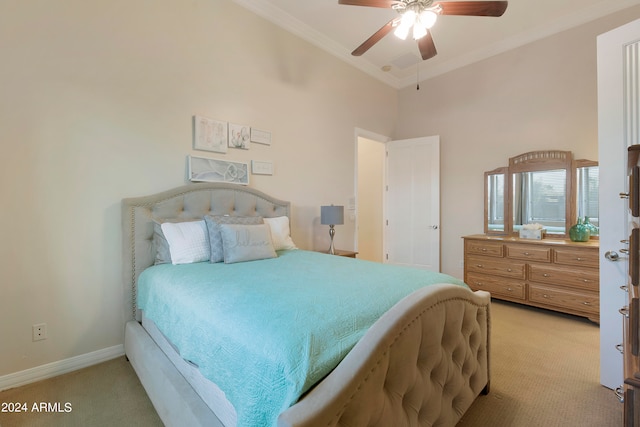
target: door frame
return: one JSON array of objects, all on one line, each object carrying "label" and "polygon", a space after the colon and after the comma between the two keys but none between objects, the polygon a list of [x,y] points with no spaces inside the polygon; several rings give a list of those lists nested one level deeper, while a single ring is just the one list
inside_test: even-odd
[{"label": "door frame", "polygon": [[[354,170],[354,193],[356,210],[355,211],[355,222],[354,245],[355,251],[358,251],[359,216],[360,213],[357,211],[357,207],[359,198],[358,191],[358,173],[359,169],[358,146],[359,139],[362,138],[378,142],[386,146],[387,142],[391,141],[391,137],[379,134],[360,128],[356,127],[354,133],[354,157],[355,161]],[[386,218],[386,192],[383,191],[381,208],[383,218]],[[383,253],[380,255],[384,263],[384,252],[386,247],[385,234],[383,231],[382,236],[382,249]],[[386,164],[383,173],[383,179],[385,183],[387,182],[386,169]]]}]

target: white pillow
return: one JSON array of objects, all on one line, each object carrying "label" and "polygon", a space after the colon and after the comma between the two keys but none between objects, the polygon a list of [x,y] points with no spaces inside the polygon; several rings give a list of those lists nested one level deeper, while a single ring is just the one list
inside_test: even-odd
[{"label": "white pillow", "polygon": [[207,228],[204,220],[198,221],[174,223],[165,222],[161,226],[162,231],[169,245],[172,264],[185,264],[206,261],[210,259],[210,248]]},{"label": "white pillow", "polygon": [[270,218],[263,218],[264,223],[268,224],[271,230],[272,239],[275,250],[293,249],[297,249],[290,235],[289,217],[285,216]]},{"label": "white pillow", "polygon": [[219,227],[224,249],[224,261],[226,264],[272,258],[278,257],[273,246],[270,230],[266,224],[252,225],[226,224],[221,224]]}]

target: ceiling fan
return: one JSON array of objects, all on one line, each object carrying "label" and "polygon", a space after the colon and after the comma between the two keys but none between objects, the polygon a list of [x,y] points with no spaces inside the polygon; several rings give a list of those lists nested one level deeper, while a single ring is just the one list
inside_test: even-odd
[{"label": "ceiling fan", "polygon": [[346,5],[362,6],[384,8],[390,8],[396,10],[400,15],[387,23],[352,52],[355,57],[363,54],[390,32],[395,29],[394,34],[404,40],[412,29],[412,36],[417,42],[423,60],[430,59],[437,54],[436,48],[429,30],[435,23],[439,15],[480,16],[498,17],[503,15],[508,5],[508,1],[445,1],[423,0],[339,0],[339,4]]}]

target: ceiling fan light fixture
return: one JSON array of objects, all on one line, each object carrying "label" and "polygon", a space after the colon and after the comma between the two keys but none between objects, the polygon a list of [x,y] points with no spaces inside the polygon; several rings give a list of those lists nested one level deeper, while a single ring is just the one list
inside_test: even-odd
[{"label": "ceiling fan light fixture", "polygon": [[427,30],[422,24],[419,20],[417,20],[413,27],[413,38],[414,40],[418,40],[423,37],[427,35]]},{"label": "ceiling fan light fixture", "polygon": [[439,15],[435,12],[431,10],[425,10],[420,13],[420,14],[418,18],[419,22],[427,29],[431,29],[435,24],[437,20],[438,16]]},{"label": "ceiling fan light fixture", "polygon": [[407,37],[410,29],[410,27],[406,27],[399,24],[394,33],[395,36],[402,40],[406,40]]},{"label": "ceiling fan light fixture", "polygon": [[416,21],[416,16],[415,12],[411,10],[407,10],[402,16],[399,24],[394,32],[395,36],[403,40],[407,38],[409,31]]}]

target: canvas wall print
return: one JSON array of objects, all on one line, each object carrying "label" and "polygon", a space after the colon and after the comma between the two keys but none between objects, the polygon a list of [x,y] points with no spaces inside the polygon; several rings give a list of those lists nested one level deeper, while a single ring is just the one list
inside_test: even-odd
[{"label": "canvas wall print", "polygon": [[228,145],[228,123],[200,116],[194,116],[194,149],[222,153],[226,153]]},{"label": "canvas wall print", "polygon": [[243,149],[248,150],[250,141],[250,126],[243,125],[237,124],[229,123],[229,131],[228,146],[232,148]]},{"label": "canvas wall print", "polygon": [[239,162],[235,162],[223,160],[189,156],[189,180],[200,182],[218,182],[235,183],[245,185],[249,185],[249,171],[247,163]]},{"label": "canvas wall print", "polygon": [[253,128],[251,128],[251,142],[266,145],[271,145],[271,132],[266,131]]}]

